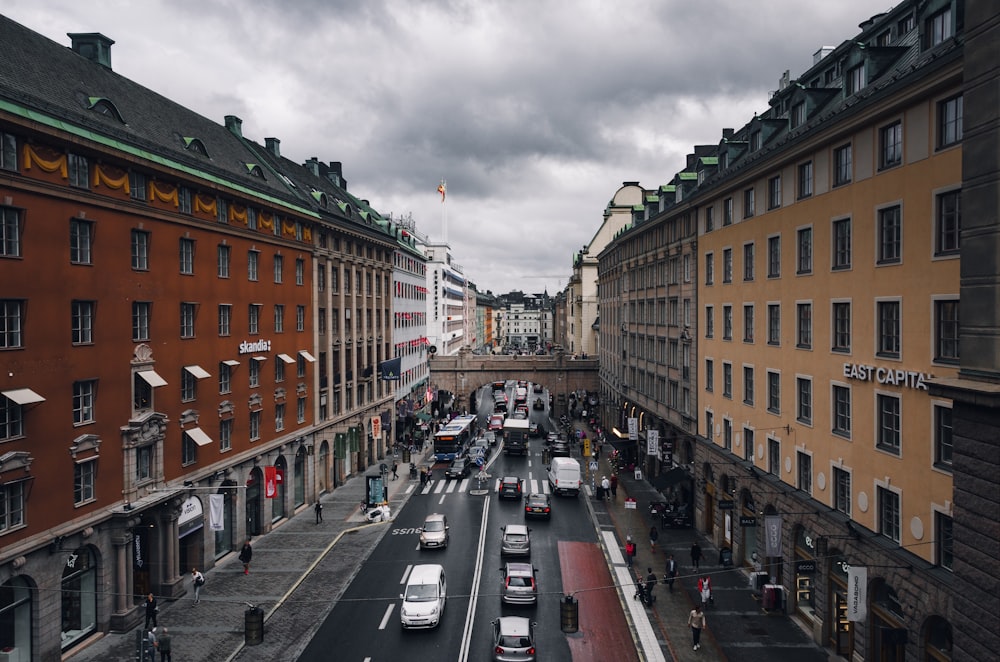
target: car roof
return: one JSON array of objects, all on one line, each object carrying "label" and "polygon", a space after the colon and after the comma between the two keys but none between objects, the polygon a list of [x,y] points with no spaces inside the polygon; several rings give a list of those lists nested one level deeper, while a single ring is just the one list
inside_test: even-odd
[{"label": "car roof", "polygon": [[505,476],[501,479],[503,483],[504,482],[518,482],[521,480],[519,477],[513,476]]},{"label": "car roof", "polygon": [[530,622],[528,618],[515,616],[503,616],[498,619],[500,632],[507,636],[525,636],[529,635],[530,629]]},{"label": "car roof", "polygon": [[506,565],[506,574],[512,576],[534,576],[534,568],[530,563],[518,562],[508,562]]},{"label": "car roof", "polygon": [[541,493],[532,493],[527,496],[528,501],[529,500],[537,499],[542,500],[548,500],[548,495]]},{"label": "car roof", "polygon": [[528,530],[528,526],[521,524],[507,524],[505,531],[507,533],[511,533],[518,534],[520,533],[527,534]]},{"label": "car roof", "polygon": [[425,516],[425,522],[430,521],[434,521],[438,520],[442,521],[446,519],[446,516],[443,514],[437,513],[433,513]]}]

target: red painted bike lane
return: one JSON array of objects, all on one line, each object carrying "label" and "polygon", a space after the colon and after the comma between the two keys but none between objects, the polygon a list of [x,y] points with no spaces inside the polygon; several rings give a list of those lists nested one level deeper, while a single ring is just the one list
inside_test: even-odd
[{"label": "red painted bike lane", "polygon": [[638,662],[638,656],[628,623],[624,615],[616,588],[600,546],[594,543],[560,542],[558,546],[564,594],[573,594],[579,604],[579,633],[567,636],[573,662],[600,662],[611,660],[622,662]]}]

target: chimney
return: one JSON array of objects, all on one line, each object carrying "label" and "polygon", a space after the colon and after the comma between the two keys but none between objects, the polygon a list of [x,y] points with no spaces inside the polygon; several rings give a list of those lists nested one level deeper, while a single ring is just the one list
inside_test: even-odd
[{"label": "chimney", "polygon": [[315,176],[319,177],[319,163],[317,157],[312,157],[304,163],[304,167],[305,167]]},{"label": "chimney", "polygon": [[280,140],[276,138],[272,137],[266,137],[265,140],[265,146],[268,151],[276,158],[280,158]]},{"label": "chimney", "polygon": [[111,70],[111,59],[110,48],[115,42],[109,38],[99,33],[66,33],[71,40],[71,50],[84,57]]},{"label": "chimney", "polygon": [[813,65],[817,64],[832,52],[835,48],[828,46],[824,46],[819,49],[813,54]]},{"label": "chimney", "polygon": [[238,117],[234,115],[225,115],[225,126],[230,132],[239,137],[242,137],[242,120]]},{"label": "chimney", "polygon": [[327,175],[331,182],[346,191],[347,189],[347,183],[342,174],[342,162],[337,162],[331,161],[329,165],[329,170]]},{"label": "chimney", "polygon": [[730,140],[734,134],[734,128],[723,128],[722,135],[724,141]]}]

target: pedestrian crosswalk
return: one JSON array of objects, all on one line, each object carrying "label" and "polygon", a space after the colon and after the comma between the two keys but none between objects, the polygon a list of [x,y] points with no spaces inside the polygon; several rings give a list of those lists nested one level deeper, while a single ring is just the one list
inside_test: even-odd
[{"label": "pedestrian crosswalk", "polygon": [[[497,493],[499,489],[500,478],[492,478],[481,482],[473,476],[462,480],[433,479],[419,489],[419,494],[426,495],[433,495],[460,493],[467,492],[472,490],[491,489],[492,493]],[[525,494],[538,493],[551,494],[551,488],[547,480],[533,479],[529,478],[524,481]]]}]

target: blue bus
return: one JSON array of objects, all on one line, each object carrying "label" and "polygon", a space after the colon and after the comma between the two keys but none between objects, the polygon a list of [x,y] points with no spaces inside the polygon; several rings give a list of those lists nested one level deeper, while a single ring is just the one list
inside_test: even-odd
[{"label": "blue bus", "polygon": [[438,430],[434,437],[434,446],[433,451],[436,461],[440,462],[449,461],[464,453],[475,437],[477,430],[477,415],[463,415],[455,418]]}]

